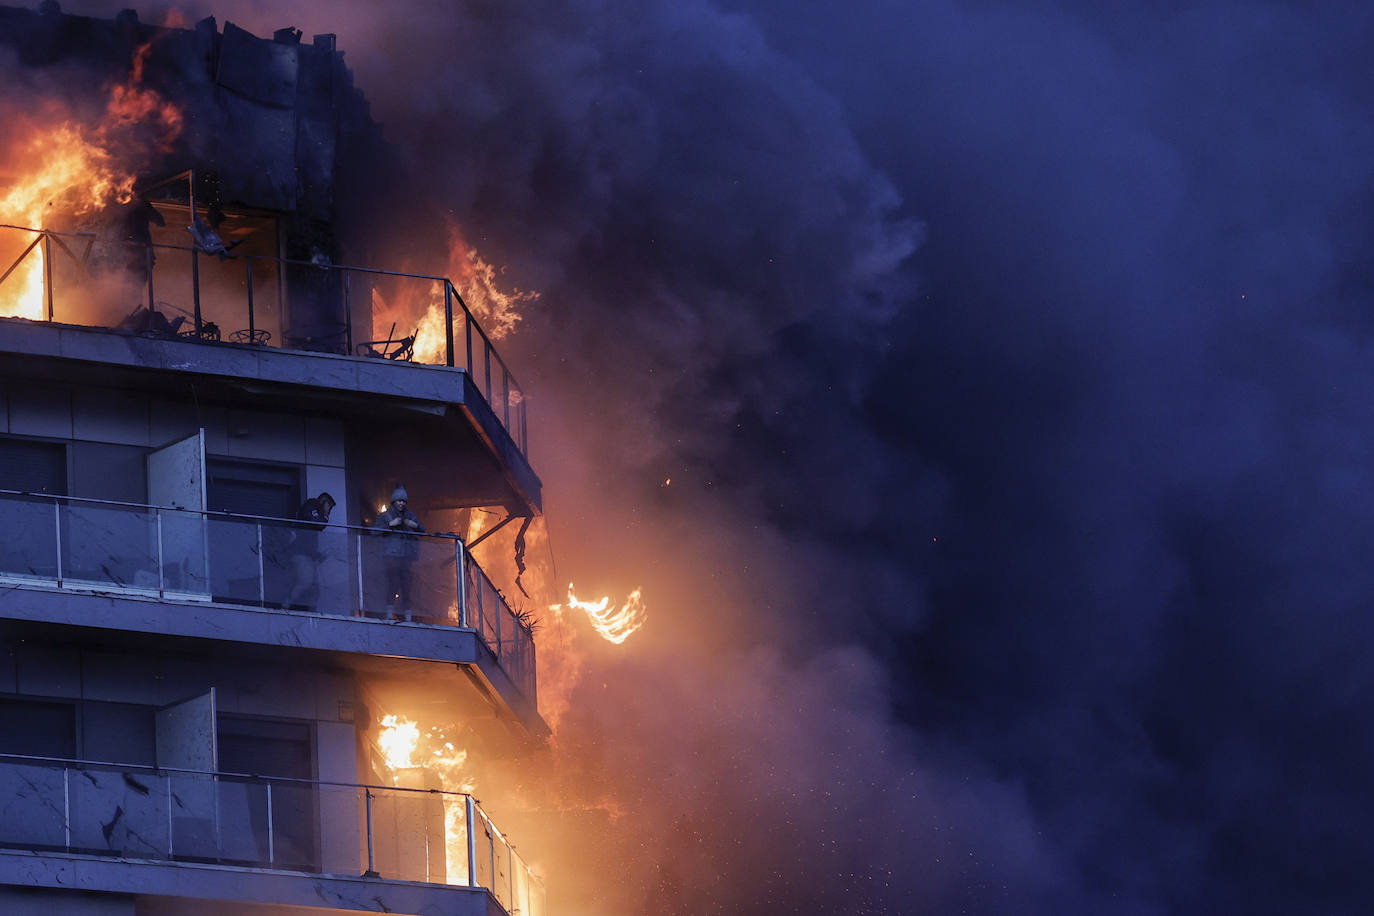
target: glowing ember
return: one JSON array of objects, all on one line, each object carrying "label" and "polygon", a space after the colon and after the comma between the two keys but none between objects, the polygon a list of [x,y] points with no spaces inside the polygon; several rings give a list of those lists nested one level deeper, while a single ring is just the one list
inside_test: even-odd
[{"label": "glowing ember", "polygon": [[[609,596],[604,596],[598,601],[582,601],[576,597],[573,584],[568,585],[568,602],[566,606],[584,611],[596,630],[607,640],[615,644],[621,644],[644,625],[648,611],[643,603],[641,590],[636,588],[619,608],[612,609]],[[549,609],[558,612],[564,605],[554,604]]]}]

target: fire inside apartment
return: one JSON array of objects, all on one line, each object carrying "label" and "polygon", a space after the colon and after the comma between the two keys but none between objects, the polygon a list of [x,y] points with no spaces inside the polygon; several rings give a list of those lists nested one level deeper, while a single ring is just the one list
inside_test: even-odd
[{"label": "fire inside apartment", "polygon": [[224,21],[150,26],[130,10],[110,20],[65,15],[52,1],[33,9],[0,8],[0,76],[7,82],[0,184],[0,748],[0,913],[257,914],[273,913],[544,914],[543,883],[499,823],[499,798],[476,799],[462,761],[479,757],[490,767],[537,752],[549,732],[537,709],[533,627],[521,604],[525,530],[541,511],[541,485],[529,462],[526,405],[520,386],[444,268],[378,264],[361,201],[377,182],[386,145],[331,36],[256,35]]}]

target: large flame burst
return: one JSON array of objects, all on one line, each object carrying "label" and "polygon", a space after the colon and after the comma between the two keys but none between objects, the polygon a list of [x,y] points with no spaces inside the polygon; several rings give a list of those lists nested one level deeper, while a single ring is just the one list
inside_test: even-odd
[{"label": "large flame burst", "polygon": [[[62,114],[51,100],[23,113],[29,124],[17,126],[12,120],[7,134],[21,138],[0,148],[0,168],[9,173],[8,188],[0,192],[0,223],[39,229],[51,228],[53,216],[78,217],[113,204],[128,204],[133,198],[134,173],[115,151],[128,141],[129,132],[137,128],[142,149],[166,152],[182,130],[182,111],[152,90],[142,86],[143,72],[151,45],[145,44],[136,52],[128,81],[109,86],[104,111],[94,124],[79,123],[68,114]],[[0,316],[44,318],[44,246],[39,245],[20,263],[0,288]],[[32,238],[24,238],[10,257],[16,257]],[[13,239],[6,237],[5,251],[14,247]]]},{"label": "large flame burst", "polygon": [[[471,794],[476,791],[476,784],[466,767],[468,755],[465,750],[455,747],[442,729],[432,727],[422,730],[419,724],[409,719],[395,715],[385,715],[380,721],[382,728],[376,740],[394,784],[400,784],[400,771],[422,769],[436,775],[445,792]],[[443,798],[445,864],[449,883],[465,883],[468,878],[466,803],[459,795]]]},{"label": "large flame burst", "polygon": [[[596,631],[605,639],[617,645],[622,644],[645,624],[647,616],[647,610],[643,601],[641,589],[635,589],[619,607],[612,607],[610,596],[604,596],[596,601],[578,600],[573,584],[569,583],[567,607],[585,612]],[[565,605],[555,604],[549,608],[557,614]]]}]

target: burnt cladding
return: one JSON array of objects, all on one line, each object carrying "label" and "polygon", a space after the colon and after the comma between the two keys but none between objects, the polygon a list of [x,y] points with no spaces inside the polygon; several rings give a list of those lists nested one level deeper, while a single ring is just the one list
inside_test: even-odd
[{"label": "burnt cladding", "polygon": [[[374,189],[387,184],[378,178],[394,160],[331,34],[303,42],[298,29],[282,28],[270,38],[261,38],[226,21],[221,31],[211,16],[186,29],[144,24],[131,9],[109,20],[64,14],[56,3],[46,2],[35,10],[0,6],[0,47],[33,76],[47,75],[41,86],[70,100],[98,95],[97,87],[125,80],[140,65],[142,83],[181,110],[184,127],[167,149],[155,149],[151,141],[125,157],[136,166],[138,195],[154,203],[189,202],[189,171],[199,212],[213,220],[227,212],[251,214],[274,224],[276,256],[319,264],[368,263],[371,245],[363,232]],[[284,343],[301,348],[344,352],[344,299],[334,287],[340,282],[337,272],[294,266],[284,271],[290,306],[283,318]]]}]

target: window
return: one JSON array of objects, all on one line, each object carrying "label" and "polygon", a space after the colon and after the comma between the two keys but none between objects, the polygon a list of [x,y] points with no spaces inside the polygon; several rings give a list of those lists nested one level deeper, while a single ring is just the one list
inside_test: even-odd
[{"label": "window", "polygon": [[66,449],[64,444],[32,441],[17,439],[0,439],[0,488],[25,492],[67,495]]},{"label": "window", "polygon": [[74,704],[60,701],[42,701],[12,698],[0,698],[0,754],[71,759],[76,758],[76,709]]},{"label": "window", "polygon": [[301,474],[299,469],[294,467],[218,459],[207,459],[207,507],[212,511],[277,518],[294,518],[301,504]]},{"label": "window", "polygon": [[313,779],[311,728],[307,724],[225,715],[220,715],[218,721],[219,770],[224,772],[299,779]]}]

